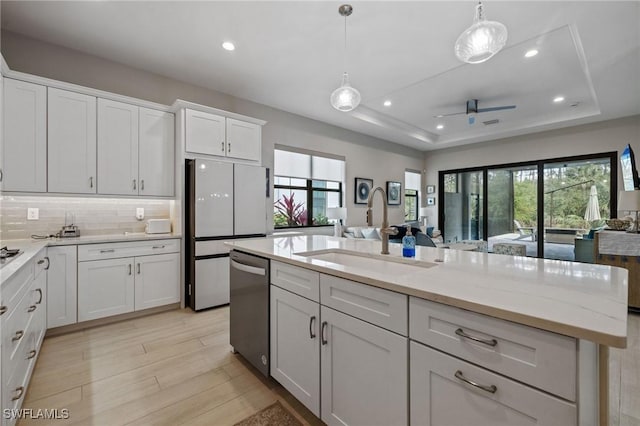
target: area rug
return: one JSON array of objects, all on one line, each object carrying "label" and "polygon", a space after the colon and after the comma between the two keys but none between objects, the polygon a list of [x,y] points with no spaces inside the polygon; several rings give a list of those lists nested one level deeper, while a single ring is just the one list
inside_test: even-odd
[{"label": "area rug", "polygon": [[235,424],[234,426],[302,426],[302,423],[297,419],[278,401],[273,404]]}]

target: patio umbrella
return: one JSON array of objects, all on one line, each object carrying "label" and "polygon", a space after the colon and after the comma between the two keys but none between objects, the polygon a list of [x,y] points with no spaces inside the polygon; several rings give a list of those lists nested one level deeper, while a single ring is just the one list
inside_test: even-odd
[{"label": "patio umbrella", "polygon": [[595,185],[591,185],[590,194],[585,213],[584,218],[585,220],[590,221],[597,220],[601,219],[599,208],[599,204],[597,194],[597,190]]}]

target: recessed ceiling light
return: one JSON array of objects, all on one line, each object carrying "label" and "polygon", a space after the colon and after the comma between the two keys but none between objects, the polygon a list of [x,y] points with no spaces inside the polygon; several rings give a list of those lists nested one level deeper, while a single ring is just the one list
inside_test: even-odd
[{"label": "recessed ceiling light", "polygon": [[223,42],[222,46],[225,50],[230,51],[231,51],[235,50],[235,46],[232,42],[226,41],[227,42]]},{"label": "recessed ceiling light", "polygon": [[560,103],[564,101],[566,99],[562,96],[558,96],[553,99],[554,104],[555,103]]},{"label": "recessed ceiling light", "polygon": [[540,52],[536,49],[531,49],[526,52],[524,56],[527,58],[530,58],[535,56]]},{"label": "recessed ceiling light", "polygon": [[444,128],[444,125],[443,124],[439,124],[435,127],[439,130],[440,130]]},{"label": "recessed ceiling light", "polygon": [[392,105],[392,102],[389,100],[385,100],[383,104],[386,107],[388,107]]}]

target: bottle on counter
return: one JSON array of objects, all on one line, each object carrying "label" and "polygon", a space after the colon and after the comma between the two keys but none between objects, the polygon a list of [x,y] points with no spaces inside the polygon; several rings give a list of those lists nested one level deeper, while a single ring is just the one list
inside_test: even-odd
[{"label": "bottle on counter", "polygon": [[407,226],[407,230],[405,235],[402,239],[402,251],[403,257],[411,257],[409,258],[415,257],[415,252],[416,238],[412,235],[410,226]]}]

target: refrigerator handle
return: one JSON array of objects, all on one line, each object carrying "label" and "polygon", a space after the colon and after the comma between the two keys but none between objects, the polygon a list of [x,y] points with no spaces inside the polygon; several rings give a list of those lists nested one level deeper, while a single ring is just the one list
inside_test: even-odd
[{"label": "refrigerator handle", "polygon": [[232,267],[241,271],[256,275],[265,276],[266,272],[265,268],[260,268],[243,264],[236,261],[232,259],[230,259],[231,268]]}]

